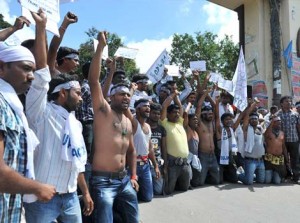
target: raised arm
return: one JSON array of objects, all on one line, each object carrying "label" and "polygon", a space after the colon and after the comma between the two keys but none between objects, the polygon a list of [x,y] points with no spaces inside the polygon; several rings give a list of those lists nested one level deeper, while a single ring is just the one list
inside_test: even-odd
[{"label": "raised arm", "polygon": [[50,43],[48,54],[48,63],[51,74],[54,75],[57,73],[56,68],[55,70],[57,52],[60,45],[64,36],[65,32],[70,24],[75,23],[78,21],[78,17],[75,14],[68,12],[65,16],[63,21],[60,27],[59,28],[59,37],[54,35]]},{"label": "raised arm", "polygon": [[[207,85],[210,77],[210,73],[208,72],[207,71],[203,84],[198,86],[197,91],[199,93],[200,93],[206,89],[207,89]],[[199,77],[198,80],[200,77],[199,75]]]},{"label": "raised arm", "polygon": [[170,105],[174,98],[175,97],[177,96],[178,92],[176,91],[174,92],[166,98],[162,105],[161,118],[160,118],[162,122],[167,116],[167,109],[169,105]]},{"label": "raised arm", "polygon": [[112,61],[109,57],[106,61],[107,66],[108,64],[109,69],[109,73],[106,78],[103,85],[102,90],[102,91],[104,98],[107,98],[108,97],[108,93],[111,83],[112,83],[113,75],[116,69],[116,59],[115,57]]},{"label": "raised arm", "polygon": [[100,32],[97,37],[98,41],[98,45],[95,53],[92,60],[89,71],[88,80],[90,87],[91,91],[92,101],[94,112],[98,111],[99,109],[103,111],[109,106],[104,97],[102,91],[101,86],[99,81],[101,70],[101,61],[103,50],[106,45],[106,33],[104,32]]},{"label": "raised arm", "polygon": [[182,71],[181,75],[182,73],[182,77],[185,89],[184,87],[184,89],[179,96],[180,101],[184,101],[190,93],[191,93],[192,89],[191,85],[187,80],[184,73]]},{"label": "raised arm", "polygon": [[190,101],[184,111],[183,116],[184,121],[183,122],[183,126],[185,129],[186,131],[188,127],[188,114],[191,107],[191,105]]},{"label": "raised arm", "polygon": [[219,108],[220,98],[218,98],[220,97],[216,98],[215,116],[215,121],[216,131],[216,135],[217,139],[221,139],[221,122],[219,112]]},{"label": "raised arm", "polygon": [[47,48],[46,41],[47,43],[46,36],[46,27],[47,19],[46,15],[43,11],[42,9],[39,9],[37,13],[33,12],[31,14],[36,23],[36,37],[34,47],[34,55],[36,63],[36,69],[38,70],[47,67]]},{"label": "raised arm", "polygon": [[[239,119],[240,117],[243,118],[243,129],[242,127],[244,134],[245,138],[247,136],[247,132],[249,124],[249,116],[252,111],[253,113],[253,111],[255,108],[257,104],[258,103],[254,102],[245,110],[245,114],[244,117],[241,117],[243,113],[240,114]],[[240,123],[241,118],[239,121]],[[237,118],[237,120],[236,123],[238,120]]]},{"label": "raised arm", "polygon": [[23,28],[25,23],[26,26],[28,26],[30,25],[30,21],[25,17],[23,16],[19,16],[18,19],[17,17],[13,26],[7,28],[0,31],[0,41],[4,41],[15,32]]},{"label": "raised arm", "polygon": [[199,99],[197,105],[196,112],[195,112],[197,117],[199,118],[199,121],[201,116],[201,111],[202,105],[204,101],[208,94],[208,91],[204,91],[200,98]]},{"label": "raised arm", "polygon": [[183,114],[183,107],[181,103],[181,101],[178,95],[179,95],[179,92],[176,90],[175,92],[176,94],[174,98],[174,103],[178,105],[180,110],[180,115],[182,118]]}]

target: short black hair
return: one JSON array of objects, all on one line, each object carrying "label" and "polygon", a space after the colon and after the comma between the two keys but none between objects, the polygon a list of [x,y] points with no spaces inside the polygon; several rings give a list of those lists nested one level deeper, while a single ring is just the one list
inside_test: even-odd
[{"label": "short black hair", "polygon": [[57,53],[57,58],[56,56],[57,64],[60,65],[61,65],[63,61],[63,58],[68,55],[71,54],[75,54],[79,55],[79,51],[76,50],[68,47],[60,47]]},{"label": "short black hair", "polygon": [[141,103],[145,103],[149,102],[149,100],[144,98],[142,98],[140,99],[136,101],[135,100],[134,107],[135,108]]},{"label": "short black hair", "polygon": [[176,84],[176,81],[170,80],[166,82],[166,85],[172,85]]},{"label": "short black hair", "polygon": [[201,108],[201,112],[208,111],[213,111],[213,108],[210,106],[205,106]]},{"label": "short black hair", "polygon": [[140,80],[149,80],[149,77],[144,74],[136,74],[138,75],[134,75],[132,78],[132,82],[136,82]]},{"label": "short black hair", "polygon": [[86,62],[82,67],[82,73],[84,78],[87,79],[88,78],[90,66],[91,62]]},{"label": "short black hair", "polygon": [[287,99],[291,99],[292,97],[287,95],[282,97],[281,96],[280,103],[280,104],[284,102],[283,101]]},{"label": "short black hair", "polygon": [[126,77],[125,71],[121,70],[116,70],[113,75],[113,78],[117,77],[119,75],[125,75]]},{"label": "short black hair", "polygon": [[221,120],[222,122],[228,117],[234,118],[234,115],[231,113],[227,112],[223,114],[222,113]]},{"label": "short black hair", "polygon": [[167,109],[167,113],[171,113],[172,111],[176,109],[177,110],[181,109],[180,108],[179,106],[175,104],[172,104],[168,106]]},{"label": "short black hair", "polygon": [[59,92],[53,93],[52,92],[55,88],[57,86],[61,84],[63,84],[70,81],[78,80],[78,76],[76,75],[63,74],[59,74],[59,75],[53,77],[50,82],[49,85],[49,89],[47,95],[48,93],[48,99],[49,101],[56,100],[59,96]]},{"label": "short black hair", "polygon": [[21,46],[25,47],[30,50],[31,49],[34,47],[35,41],[34,39],[26,39],[28,40],[24,40],[21,44]]},{"label": "short black hair", "polygon": [[157,111],[161,111],[162,110],[162,106],[158,103],[151,103],[150,106],[151,112],[153,110]]}]

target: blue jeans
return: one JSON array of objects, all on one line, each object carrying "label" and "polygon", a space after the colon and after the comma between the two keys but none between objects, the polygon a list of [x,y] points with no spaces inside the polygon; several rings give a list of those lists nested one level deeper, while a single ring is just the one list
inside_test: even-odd
[{"label": "blue jeans", "polygon": [[96,176],[92,176],[90,185],[92,193],[92,197],[94,202],[95,207],[94,212],[94,223],[110,223],[114,222],[114,217],[116,213],[121,218],[123,222],[134,223],[139,223],[139,214],[137,197],[136,192],[133,188],[131,184],[129,176],[126,176],[122,179],[112,179],[108,177]]},{"label": "blue jeans", "polygon": [[281,178],[279,174],[280,173],[275,172],[277,171],[271,170],[266,170],[265,173],[265,183],[268,184],[272,183],[276,184],[280,184],[281,182]]},{"label": "blue jeans", "polygon": [[151,166],[151,171],[153,187],[153,191],[154,195],[163,195],[164,183],[163,172],[163,168],[161,165],[159,169],[160,169],[161,175],[159,179],[156,178],[156,175],[155,170],[153,166]]},{"label": "blue jeans", "polygon": [[[199,152],[199,158],[201,163],[202,169],[200,174],[200,178],[196,178],[192,179],[192,183],[191,181],[192,186],[199,186],[204,185],[205,181],[208,181],[208,183],[213,184],[219,184],[219,178],[220,180],[219,172],[220,172],[218,163],[216,157],[214,153],[209,154],[207,153]],[[208,172],[210,177],[207,180],[207,176]]]},{"label": "blue jeans", "polygon": [[47,223],[52,222],[57,222],[54,220],[58,219],[61,222],[80,223],[82,222],[81,215],[81,211],[79,202],[78,197],[76,192],[70,193],[60,195],[56,194],[49,202],[42,202],[38,201],[31,203],[24,203],[25,210],[25,214],[26,222],[35,223],[39,223],[43,222]]},{"label": "blue jeans", "polygon": [[153,196],[153,189],[152,178],[150,169],[150,165],[151,164],[147,163],[143,165],[138,165],[137,163],[137,171],[136,171],[138,178],[139,190],[137,194],[138,198],[138,200],[142,201],[149,202],[152,200]]},{"label": "blue jeans", "polygon": [[265,181],[265,167],[263,159],[257,160],[249,158],[245,158],[244,161],[244,173],[238,175],[238,179],[242,182],[247,185],[249,185],[253,184],[254,176],[255,173],[256,175],[256,182],[259,183],[264,183]]}]

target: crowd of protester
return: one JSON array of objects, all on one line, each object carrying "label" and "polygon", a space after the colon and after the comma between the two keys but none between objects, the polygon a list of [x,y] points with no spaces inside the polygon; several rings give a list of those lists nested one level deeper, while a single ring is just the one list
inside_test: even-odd
[{"label": "crowd of protester", "polygon": [[[291,96],[281,97],[279,108],[274,104],[269,110],[259,106],[259,100],[249,98],[248,107],[243,111],[239,111],[232,103],[233,99],[230,94],[209,82],[209,73],[195,70],[189,80],[181,73],[182,90],[178,90],[179,78],[168,75],[168,69],[164,70],[161,80],[152,85],[146,74],[136,74],[129,81],[122,66],[117,69],[116,65],[122,58],[107,59],[105,64],[107,72],[105,78],[100,78],[102,66],[101,61],[103,50],[107,43],[107,32],[100,32],[97,38],[99,43],[93,57],[92,61],[81,65],[79,70],[79,52],[75,49],[59,46],[69,25],[78,21],[77,15],[68,13],[59,29],[60,37],[54,36],[48,48],[45,28],[47,20],[44,12],[31,13],[36,23],[36,39],[24,41],[21,46],[7,46],[4,42],[0,42],[0,214],[0,222],[20,222],[22,207],[24,206],[26,222],[140,222],[138,201],[150,202],[154,196],[166,196],[178,191],[185,191],[208,184],[218,185],[226,182],[250,185],[254,183],[278,184],[288,182],[297,184],[299,179],[299,144],[300,122],[299,118],[300,102],[293,105]],[[30,21],[23,17],[17,17],[15,25],[0,32],[0,40],[3,41]],[[73,73],[78,70],[82,72],[79,76]]]}]

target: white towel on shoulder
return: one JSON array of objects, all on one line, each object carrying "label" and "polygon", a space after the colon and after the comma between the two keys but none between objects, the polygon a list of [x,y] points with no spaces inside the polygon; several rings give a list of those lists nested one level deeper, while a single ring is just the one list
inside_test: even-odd
[{"label": "white towel on shoulder", "polygon": [[229,141],[227,132],[225,128],[222,128],[221,145],[220,163],[220,164],[224,165],[228,165],[229,163],[229,151],[236,152],[238,151],[237,144],[234,133],[232,128],[230,128],[231,136],[231,148],[229,148]]}]

